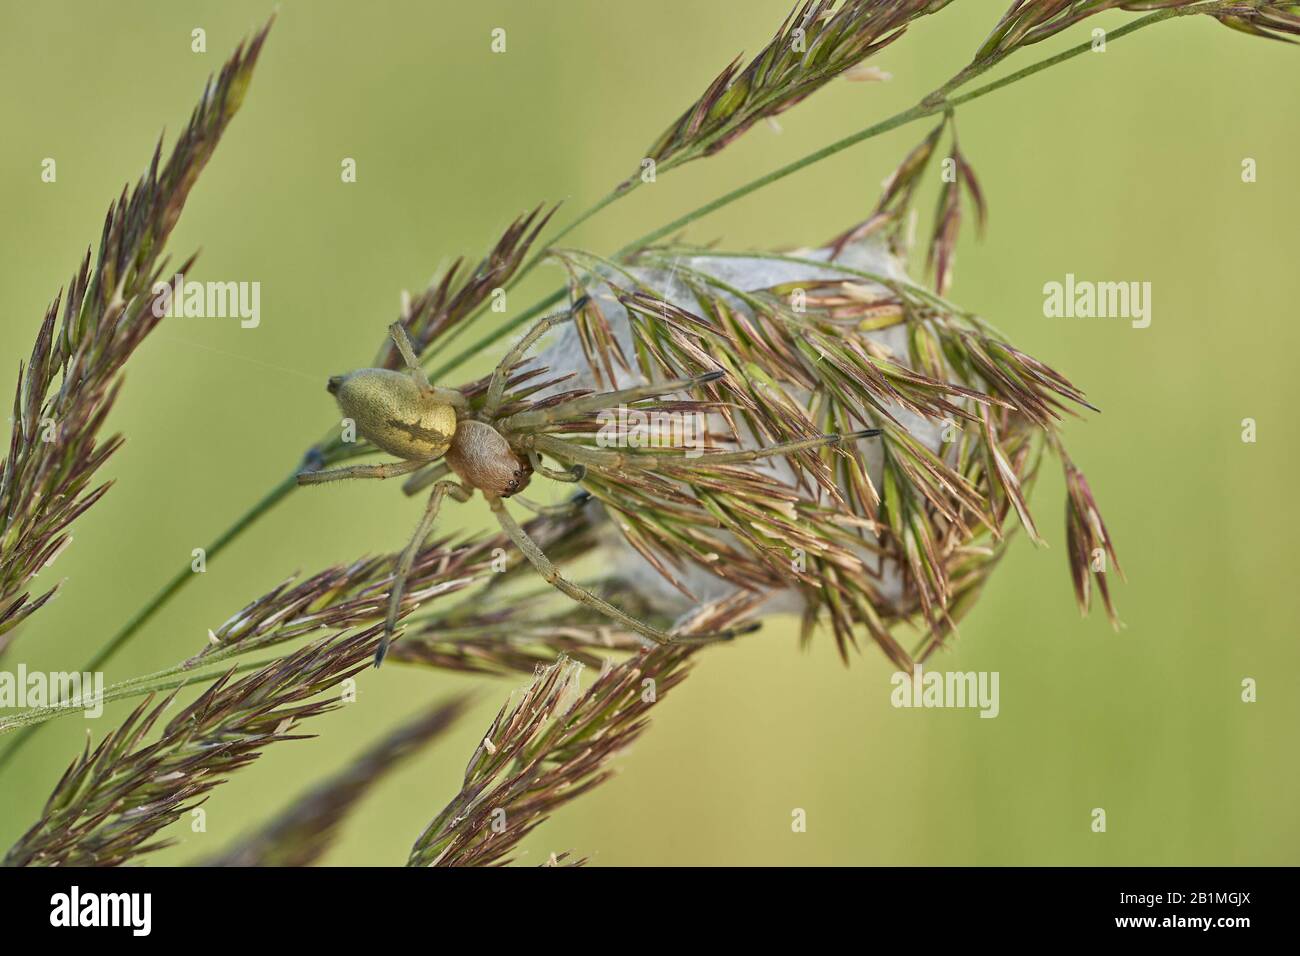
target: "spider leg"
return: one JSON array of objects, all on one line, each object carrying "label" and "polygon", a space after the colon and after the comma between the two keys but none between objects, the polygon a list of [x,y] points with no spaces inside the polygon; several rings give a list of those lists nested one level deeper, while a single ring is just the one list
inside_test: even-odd
[{"label": "spider leg", "polygon": [[831,446],[864,438],[879,436],[883,432],[879,428],[868,428],[852,432],[827,434],[814,438],[790,441],[750,450],[720,453],[705,453],[693,460],[713,464],[729,464],[746,462],[822,446]]},{"label": "spider leg", "polygon": [[551,505],[543,505],[535,502],[519,494],[513,495],[511,500],[537,515],[548,517],[563,517],[575,512],[585,505],[593,496],[588,492],[582,491],[566,501]]},{"label": "spider leg", "polygon": [[582,481],[586,474],[586,466],[576,465],[564,470],[552,469],[544,464],[539,453],[535,451],[530,451],[527,456],[534,471],[543,476],[559,482],[574,483]]},{"label": "spider leg", "polygon": [[402,358],[407,369],[415,378],[425,386],[431,386],[415,352],[403,323],[399,321],[392,323],[389,327],[389,333]]},{"label": "spider leg", "polygon": [[483,416],[488,419],[494,417],[501,404],[508,378],[512,369],[523,357],[529,348],[554,326],[573,317],[588,301],[589,296],[582,296],[565,311],[542,317],[535,324],[506,355],[493,371],[482,410]]},{"label": "spider leg", "polygon": [[401,322],[394,322],[389,327],[390,335],[403,359],[408,372],[421,388],[446,404],[450,404],[459,409],[468,408],[468,402],[463,393],[456,389],[443,388],[432,385],[418,359],[405,328]]},{"label": "spider leg", "polygon": [[725,375],[725,371],[718,370],[693,377],[654,383],[614,391],[583,396],[540,409],[519,412],[504,419],[497,425],[500,429],[509,431],[544,426],[553,422],[574,416],[673,393],[718,380]]},{"label": "spider leg", "polygon": [[378,464],[348,466],[335,469],[299,472],[296,478],[299,485],[313,484],[339,480],[372,478],[377,479],[385,479],[402,475],[415,471],[429,463],[418,460],[401,460],[393,462],[386,462]]},{"label": "spider leg", "polygon": [[467,410],[470,404],[464,393],[457,389],[429,385],[427,390],[434,398],[459,410]]},{"label": "spider leg", "polygon": [[631,456],[621,452],[603,448],[596,448],[576,442],[572,442],[547,434],[531,434],[523,436],[519,439],[520,446],[526,449],[539,449],[560,460],[566,458],[573,459],[580,465],[615,470],[633,465],[628,460]]},{"label": "spider leg", "polygon": [[524,435],[519,441],[521,447],[538,449],[558,458],[571,458],[582,464],[608,470],[631,469],[653,469],[657,463],[666,459],[678,463],[686,461],[705,466],[747,462],[822,446],[832,445],[880,434],[880,429],[866,429],[853,432],[834,434],[776,444],[762,448],[736,452],[714,453],[703,453],[689,459],[680,454],[681,449],[671,448],[656,452],[628,451],[592,447],[545,434]]},{"label": "spider leg", "polygon": [[494,496],[487,496],[489,505],[507,535],[548,583],[579,603],[594,609],[615,621],[658,644],[709,643],[733,638],[738,634],[755,630],[752,626],[726,630],[705,634],[678,636],[649,625],[629,615],[590,592],[563,577],[541,549],[509,513],[503,500]]},{"label": "spider leg", "polygon": [[401,608],[401,601],[405,588],[405,583],[421,545],[429,533],[440,509],[443,498],[447,493],[460,502],[468,501],[473,492],[454,481],[439,481],[434,487],[416,530],[400,558],[393,577],[383,635],[375,656],[375,668],[382,664],[392,637]]},{"label": "spider leg", "polygon": [[450,472],[450,467],[442,460],[424,464],[428,465],[427,470],[419,470],[403,483],[402,490],[408,496],[414,495]]}]

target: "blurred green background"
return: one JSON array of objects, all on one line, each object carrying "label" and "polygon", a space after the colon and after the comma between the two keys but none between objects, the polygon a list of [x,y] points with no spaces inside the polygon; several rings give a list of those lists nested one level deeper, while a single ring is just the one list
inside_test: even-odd
[{"label": "blurred green background", "polygon": [[[526,841],[525,863],[565,848],[606,864],[1297,864],[1300,854],[1295,565],[1294,440],[1297,271],[1294,94],[1300,70],[1297,51],[1196,20],[1160,24],[962,108],[960,138],[992,205],[987,238],[962,237],[953,298],[996,322],[1019,347],[1067,372],[1105,412],[1065,426],[1073,457],[1088,472],[1130,579],[1116,590],[1125,630],[1075,612],[1065,561],[1062,481],[1049,467],[1033,498],[1050,549],[1019,539],[940,667],[1001,672],[1001,715],[891,709],[888,661],[872,649],[843,668],[826,633],[801,655],[793,620],[775,620],[757,637],[706,654],[608,784],[564,809]],[[75,669],[167,578],[278,479],[335,419],[324,378],[370,360],[404,288],[417,289],[458,254],[478,258],[515,214],[543,200],[568,199],[562,222],[635,168],[644,148],[739,51],[757,52],[789,10],[790,0],[482,2],[283,3],[244,108],[196,188],[171,244],[176,256],[203,247],[195,278],[261,281],[262,326],[250,331],[224,320],[164,322],[132,361],[112,425],[129,437],[106,471],[118,484],[75,528],[75,541],[41,583],[67,578],[62,595],[32,620],[10,659],[41,669]],[[273,5],[242,2],[5,4],[0,39],[0,358],[0,395],[9,395],[44,308],[99,232],[107,201],[141,172],[160,129],[179,129],[208,75]],[[328,863],[401,864],[416,834],[457,789],[465,761],[515,680],[490,681],[391,667],[362,676],[359,703],[316,723],[317,740],[278,746],[212,796],[205,834],[175,828],[180,845],[153,860],[175,864],[212,852],[400,720],[449,692],[477,688],[475,712],[365,801]],[[781,132],[761,124],[718,156],[665,176],[578,230],[571,242],[603,253],[737,184],[912,104],[968,61],[1005,4],[967,0],[922,23],[871,61],[894,74],[888,84],[835,83],[781,118]],[[155,669],[195,652],[211,628],[289,573],[399,547],[421,508],[394,489],[357,483],[296,494],[219,558],[110,665],[109,681]],[[887,173],[930,126],[924,120],[820,163],[696,224],[689,238],[740,248],[818,244],[867,214]],[[101,720],[51,723],[0,780],[0,845],[25,829],[88,731],[98,740],[122,708]],[[1153,282],[1153,324],[1043,318],[1041,286],[1070,272],[1083,278]],[[546,266],[510,297],[511,315],[557,285],[559,270]],[[1018,55],[1013,68],[1087,38],[1087,26]],[[444,526],[489,527],[482,501],[450,511]],[[508,53],[489,53],[489,30],[507,28]],[[340,183],[342,158],[358,160],[358,183]],[[1090,832],[1091,808],[1106,808],[1108,833]],[[58,183],[40,182],[42,158],[57,159]],[[207,54],[190,52],[193,28],[207,29]],[[1258,161],[1258,183],[1241,182],[1242,158]],[[1245,677],[1259,682],[1258,703],[1240,702]],[[1258,443],[1241,442],[1245,417],[1258,421]],[[791,833],[792,809],[807,811],[807,833]]]}]

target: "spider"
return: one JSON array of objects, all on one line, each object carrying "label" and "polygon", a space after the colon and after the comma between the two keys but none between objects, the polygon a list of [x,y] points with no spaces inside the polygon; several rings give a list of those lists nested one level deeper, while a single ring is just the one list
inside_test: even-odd
[{"label": "spider", "polygon": [[[722,379],[723,371],[567,399],[545,408],[500,416],[510,374],[531,347],[554,326],[573,317],[588,301],[585,295],[564,311],[540,318],[493,370],[482,405],[474,410],[461,390],[434,386],[428,379],[400,321],[388,328],[406,369],[365,368],[328,379],[327,387],[345,416],[355,422],[357,432],[398,461],[299,472],[297,482],[304,485],[347,479],[385,479],[431,469],[412,478],[408,491],[434,483],[423,514],[396,567],[390,589],[384,631],[374,659],[376,668],[382,663],[395,630],[407,577],[447,495],[463,503],[480,491],[506,535],[551,586],[656,643],[676,643],[679,637],[639,620],[564,577],[506,508],[505,500],[526,488],[535,474],[561,482],[580,483],[587,467],[578,463],[565,472],[543,465],[534,434],[549,424],[618,405],[652,399]],[[877,428],[771,445],[761,449],[709,454],[697,460],[712,464],[739,463],[881,434]],[[603,469],[653,468],[653,457],[608,449],[583,448],[586,457]],[[691,641],[727,639],[738,631],[730,630],[692,636]],[[444,478],[449,469],[458,480]]]}]

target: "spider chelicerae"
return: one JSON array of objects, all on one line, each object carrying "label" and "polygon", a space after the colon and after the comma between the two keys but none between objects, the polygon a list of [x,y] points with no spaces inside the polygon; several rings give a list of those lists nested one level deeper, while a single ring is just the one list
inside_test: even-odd
[{"label": "spider chelicerae", "polygon": [[[383,661],[399,618],[405,583],[420,549],[431,531],[445,496],[466,503],[476,490],[481,492],[505,533],[544,579],[561,592],[659,644],[678,641],[672,633],[646,624],[564,577],[506,508],[505,500],[525,488],[535,474],[561,482],[582,483],[587,471],[581,463],[562,471],[544,465],[535,436],[549,425],[617,406],[661,397],[722,379],[723,371],[570,398],[545,407],[500,415],[510,375],[532,346],[555,325],[571,318],[588,300],[583,296],[566,310],[540,318],[499,363],[491,375],[485,397],[476,409],[460,390],[434,386],[427,377],[400,321],[388,329],[405,365],[405,371],[368,367],[330,378],[327,386],[345,416],[355,422],[356,432],[398,461],[299,472],[299,485],[350,479],[387,479],[430,468],[423,477],[433,482],[423,515],[396,566],[390,590],[384,632],[375,657],[376,667]],[[693,460],[708,465],[741,463],[881,434],[877,428],[842,434],[832,434],[744,451],[709,453]],[[657,456],[584,446],[583,457],[605,469],[654,469]],[[731,637],[734,630],[691,636],[693,642]],[[458,480],[444,478],[449,469]]]}]

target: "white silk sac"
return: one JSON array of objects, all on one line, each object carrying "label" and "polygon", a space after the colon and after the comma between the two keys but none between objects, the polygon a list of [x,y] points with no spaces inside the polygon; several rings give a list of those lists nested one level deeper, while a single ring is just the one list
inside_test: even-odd
[{"label": "white silk sac", "polygon": [[[828,262],[821,267],[806,263],[738,256],[683,255],[671,268],[633,268],[628,271],[669,303],[691,313],[702,314],[693,291],[673,273],[677,267],[710,274],[732,287],[747,292],[795,282],[839,279],[883,293],[885,289],[836,266],[909,282],[900,262],[876,242],[846,244],[832,265],[830,248],[791,252],[790,257]],[[604,565],[612,576],[621,577],[664,614],[681,616],[697,606],[625,541],[615,524],[619,519],[594,502],[587,507],[602,514],[598,522]],[[602,390],[593,374],[573,323],[564,323],[535,360],[556,375],[573,374],[572,378],[544,392],[541,396],[580,387]],[[604,282],[588,283],[587,292],[597,301],[625,356],[635,355],[627,312]],[[678,572],[681,583],[703,603],[729,597],[738,588],[691,561]],[[938,451],[943,425],[894,406],[889,409],[917,440]],[[889,348],[902,363],[908,359],[906,326],[900,324],[889,328],[855,333]],[[769,596],[762,605],[768,613],[800,613],[805,602],[796,590],[788,589]],[[778,456],[745,464],[784,483],[793,484],[794,472],[785,457]],[[871,480],[880,489],[883,467],[878,438],[861,439]],[[901,580],[897,567],[886,563],[879,585],[882,596],[891,602],[900,596]],[[618,389],[647,383],[638,369],[626,370],[614,363]],[[737,450],[761,447],[753,435],[743,431]],[[733,308],[750,315],[750,309],[735,297],[715,291]],[[709,432],[726,434],[724,422],[717,414],[709,416]],[[790,393],[804,403],[809,395],[793,389]],[[621,276],[614,281],[625,288],[632,282]],[[667,397],[685,400],[685,392]]]}]

